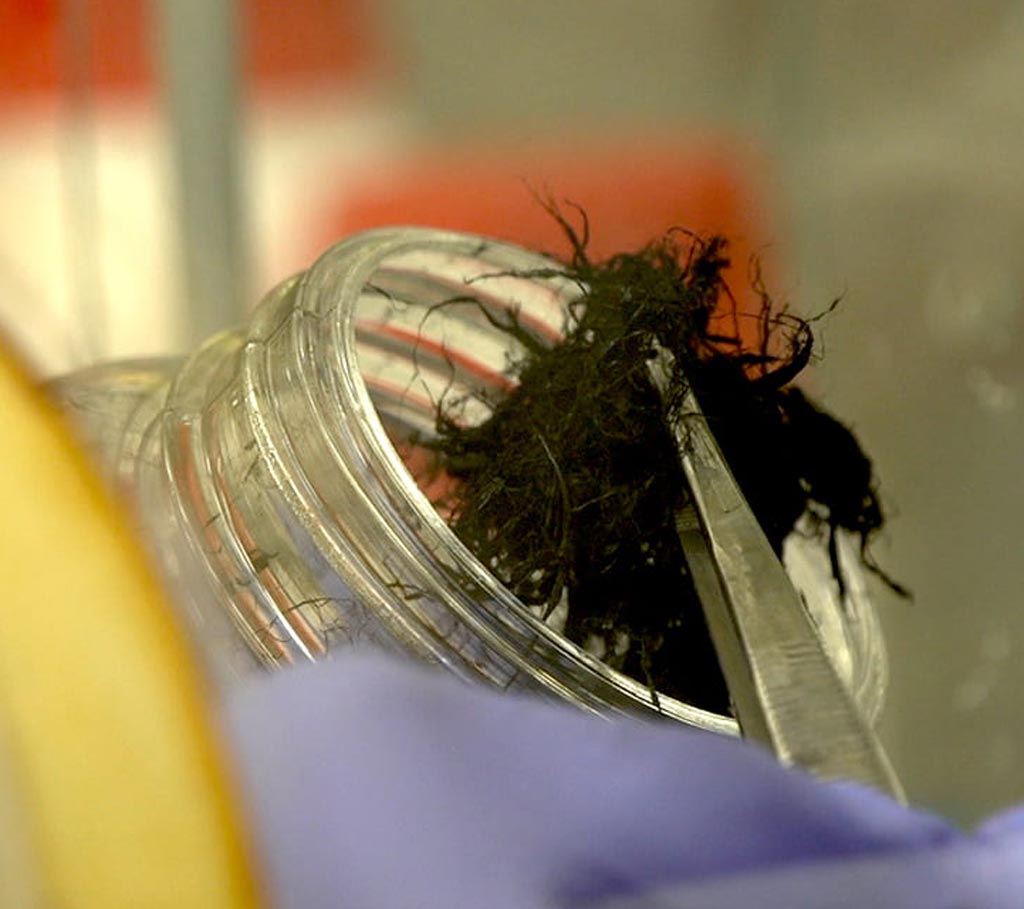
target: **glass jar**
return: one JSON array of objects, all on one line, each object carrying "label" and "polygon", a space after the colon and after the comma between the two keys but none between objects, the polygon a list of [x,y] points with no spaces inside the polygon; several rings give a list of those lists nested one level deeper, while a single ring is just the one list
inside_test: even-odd
[{"label": "glass jar", "polygon": [[[736,722],[663,695],[655,699],[645,685],[606,666],[524,605],[460,542],[410,473],[415,433],[432,433],[438,402],[457,408],[463,421],[483,420],[493,402],[513,386],[509,365],[525,351],[495,323],[515,312],[521,327],[548,344],[558,341],[581,287],[561,275],[556,262],[494,239],[423,229],[401,228],[360,233],[336,245],[305,272],[284,282],[265,297],[246,330],[218,334],[187,360],[141,361],[92,367],[56,382],[55,389],[100,454],[105,467],[134,500],[142,529],[189,614],[229,675],[257,666],[316,660],[363,643],[436,663],[463,677],[510,689],[541,691],[593,711],[654,712],[710,730],[736,734]],[[821,542],[793,533],[785,556],[838,670],[869,717],[877,715],[884,687],[885,661],[881,637],[853,547],[840,540],[840,552],[849,577],[846,600],[838,602]]]}]

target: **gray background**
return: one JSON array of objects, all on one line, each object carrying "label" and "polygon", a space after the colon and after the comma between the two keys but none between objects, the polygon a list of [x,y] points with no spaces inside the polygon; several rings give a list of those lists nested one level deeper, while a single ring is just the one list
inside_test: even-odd
[{"label": "gray background", "polygon": [[876,461],[893,520],[878,552],[885,564],[917,593],[914,604],[882,599],[892,663],[892,684],[882,733],[913,799],[968,822],[1024,796],[1024,727],[1019,716],[1024,675],[1021,533],[1024,369],[1020,355],[1024,267],[1019,249],[1024,223],[1024,6],[1014,3],[905,2],[731,3],[656,0],[385,0],[386,17],[404,60],[399,92],[425,136],[559,135],[581,129],[719,129],[754,139],[777,175],[771,201],[777,234],[768,238],[786,264],[784,293],[811,310],[841,292],[846,302],[824,329],[827,356],[810,383],[856,430]]}]

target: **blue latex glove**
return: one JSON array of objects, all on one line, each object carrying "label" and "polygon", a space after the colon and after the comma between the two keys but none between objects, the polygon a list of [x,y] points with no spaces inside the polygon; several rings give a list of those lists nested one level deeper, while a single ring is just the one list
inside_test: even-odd
[{"label": "blue latex glove", "polygon": [[558,705],[472,688],[444,675],[365,654],[259,679],[232,695],[226,714],[266,863],[270,889],[281,909],[408,907],[516,909],[580,906],[792,909],[796,907],[925,907],[939,909],[1024,906],[1024,815],[1009,816],[970,838],[938,818],[901,807],[883,796],[850,784],[826,785],[779,766],[770,755],[748,744],[673,725],[595,718]]}]

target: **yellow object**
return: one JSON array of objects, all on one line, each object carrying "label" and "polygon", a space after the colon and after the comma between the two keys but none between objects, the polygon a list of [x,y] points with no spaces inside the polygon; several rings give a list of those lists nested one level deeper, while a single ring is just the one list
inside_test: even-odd
[{"label": "yellow object", "polygon": [[[253,907],[261,904],[226,765],[209,718],[204,679],[184,636],[130,529],[45,396],[0,346],[0,753],[0,798],[15,792],[18,827],[12,830],[9,816],[0,821],[0,874],[4,850],[24,849],[26,880],[34,892],[28,905],[107,909],[151,907]],[[16,884],[0,885],[0,901],[14,897]]]}]

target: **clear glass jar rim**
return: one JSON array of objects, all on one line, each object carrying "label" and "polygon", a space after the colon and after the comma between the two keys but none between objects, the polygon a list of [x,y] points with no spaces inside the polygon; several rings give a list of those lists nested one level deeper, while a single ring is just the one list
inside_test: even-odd
[{"label": "clear glass jar rim", "polygon": [[[380,264],[387,258],[418,249],[487,258],[494,263],[496,272],[561,271],[564,265],[537,253],[504,241],[474,235],[416,227],[376,229],[349,237],[327,251],[307,272],[298,291],[298,306],[328,320],[336,353],[336,390],[342,412],[359,415],[346,426],[376,476],[386,478],[387,494],[401,501],[401,511],[415,515],[415,522],[443,544],[447,555],[486,593],[493,607],[515,610],[517,617],[554,649],[641,708],[656,709],[658,713],[715,732],[738,735],[738,725],[731,719],[660,694],[655,706],[645,685],[611,668],[538,618],[474,556],[438,513],[413,478],[386,431],[360,372],[355,325],[359,296]],[[566,278],[566,292],[576,296],[583,290]],[[394,516],[382,512],[381,520],[390,521]]]}]

